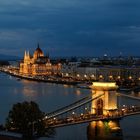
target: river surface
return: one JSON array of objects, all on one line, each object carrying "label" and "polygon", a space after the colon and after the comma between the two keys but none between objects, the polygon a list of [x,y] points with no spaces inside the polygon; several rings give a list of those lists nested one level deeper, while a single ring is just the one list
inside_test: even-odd
[{"label": "river surface", "polygon": [[[79,89],[73,86],[46,83],[23,80],[20,80],[16,78],[3,73],[0,73],[0,124],[4,124],[9,111],[12,107],[12,105],[18,103],[16,102],[30,101],[34,101],[39,104],[40,109],[45,112],[50,112],[67,105],[84,97],[91,93],[93,91],[86,89]],[[63,128],[57,128],[56,131],[56,135],[52,138],[40,138],[40,140],[46,140],[44,139],[55,140],[101,140],[101,138],[95,138],[95,137],[94,133],[97,128],[99,132],[96,131],[100,135],[105,135],[103,134],[104,128],[106,131],[106,128],[107,124],[105,124],[103,129],[96,127],[91,124],[95,122],[90,123],[82,124],[72,126],[68,126]],[[136,140],[140,140],[140,115],[136,115],[129,117],[125,118],[119,122],[119,124],[122,130],[122,134],[123,134],[121,138],[115,135],[113,138],[105,138],[105,140]],[[121,104],[132,104],[140,105],[140,101],[134,101],[127,99],[121,99]],[[140,93],[130,93],[132,94],[140,97]]]}]

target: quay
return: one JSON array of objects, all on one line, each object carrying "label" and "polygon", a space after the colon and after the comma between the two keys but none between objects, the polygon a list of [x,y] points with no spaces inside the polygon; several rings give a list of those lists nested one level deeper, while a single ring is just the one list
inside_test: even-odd
[{"label": "quay", "polygon": [[[19,70],[16,70],[19,68],[9,68],[9,66],[5,66],[7,67],[0,67],[0,71],[12,76],[19,78],[19,80],[21,79],[25,79],[27,80],[41,82],[52,83],[59,84],[72,85],[78,87],[76,88],[89,89],[93,89],[92,85],[92,81],[78,80],[70,78],[66,78],[53,76],[36,76],[21,74],[20,75]],[[126,87],[122,88],[124,87],[119,86],[117,90],[117,91],[124,92],[138,91],[140,90],[140,86],[136,86],[131,88],[130,86],[130,88]]]},{"label": "quay", "polygon": [[53,77],[36,76],[31,76],[27,75],[29,76],[19,74],[18,72],[11,71],[7,68],[6,67],[2,67],[1,66],[0,71],[15,77],[28,80],[40,82],[52,83],[59,84],[73,85],[77,85],[83,82],[81,81],[76,81],[68,79],[59,78],[55,77],[51,78]]}]

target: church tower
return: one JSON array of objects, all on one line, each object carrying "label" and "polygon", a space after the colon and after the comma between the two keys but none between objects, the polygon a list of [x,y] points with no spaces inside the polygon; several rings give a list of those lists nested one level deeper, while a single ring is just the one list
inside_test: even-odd
[{"label": "church tower", "polygon": [[25,50],[24,58],[24,62],[25,64],[29,64],[30,62],[30,57],[29,50],[27,53]]},{"label": "church tower", "polygon": [[24,58],[24,63],[26,63],[27,59],[27,53],[25,49]]}]

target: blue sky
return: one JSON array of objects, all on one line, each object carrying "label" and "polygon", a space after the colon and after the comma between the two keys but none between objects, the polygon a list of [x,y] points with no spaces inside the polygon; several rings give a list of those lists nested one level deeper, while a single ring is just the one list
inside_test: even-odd
[{"label": "blue sky", "polygon": [[22,56],[25,49],[30,50],[31,54],[36,47],[39,41],[41,47],[45,52],[49,52],[51,56],[101,56],[105,53],[111,56],[118,55],[121,51],[123,55],[140,55],[140,0],[116,0],[118,1],[110,0],[38,0],[2,0],[0,3],[0,53],[5,54],[15,55]]}]

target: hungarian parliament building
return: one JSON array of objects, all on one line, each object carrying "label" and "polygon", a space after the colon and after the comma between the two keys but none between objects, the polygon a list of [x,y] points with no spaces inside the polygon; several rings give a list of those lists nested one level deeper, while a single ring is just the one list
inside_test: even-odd
[{"label": "hungarian parliament building", "polygon": [[20,63],[20,74],[25,75],[37,76],[42,75],[56,75],[60,73],[61,69],[61,64],[59,63],[52,64],[50,60],[49,56],[45,56],[42,50],[40,48],[38,43],[38,47],[37,48],[33,54],[33,56],[30,55],[29,50],[27,53],[25,50],[24,58]]}]

